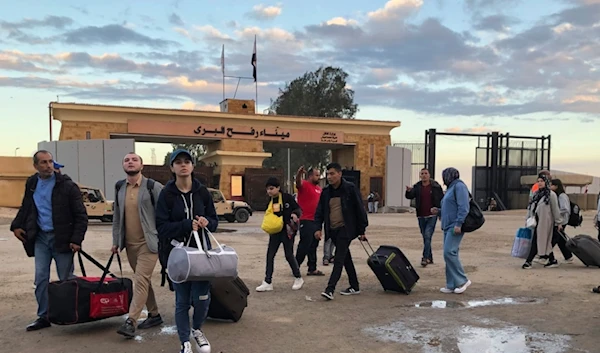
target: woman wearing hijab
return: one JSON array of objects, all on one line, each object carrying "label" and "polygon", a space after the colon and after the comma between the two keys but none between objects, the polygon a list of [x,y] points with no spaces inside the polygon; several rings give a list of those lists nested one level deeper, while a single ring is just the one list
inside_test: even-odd
[{"label": "woman wearing hijab", "polygon": [[441,221],[441,225],[444,236],[444,255],[446,275],[446,287],[439,289],[443,293],[454,293],[459,294],[464,293],[471,284],[465,273],[459,258],[459,247],[464,235],[461,229],[470,209],[469,202],[469,192],[466,185],[460,178],[459,171],[454,168],[448,168],[443,170],[442,175],[443,181],[447,188],[446,192],[441,202],[441,208],[431,208],[432,214],[437,214]]},{"label": "woman wearing hijab", "polygon": [[537,181],[538,189],[534,194],[528,208],[527,219],[535,217],[535,227],[533,231],[532,245],[530,253],[522,267],[524,269],[531,269],[533,260],[536,254],[540,256],[538,262],[546,268],[558,267],[558,263],[552,252],[552,243],[555,227],[561,227],[562,220],[557,196],[555,192],[551,190],[551,182],[547,175],[540,173]]}]

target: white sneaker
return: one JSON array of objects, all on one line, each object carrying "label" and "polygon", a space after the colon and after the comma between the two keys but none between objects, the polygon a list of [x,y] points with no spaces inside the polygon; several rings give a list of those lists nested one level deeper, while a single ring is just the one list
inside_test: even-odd
[{"label": "white sneaker", "polygon": [[455,289],[453,293],[460,294],[464,293],[467,289],[472,283],[469,279],[464,285],[460,287]]},{"label": "white sneaker", "polygon": [[259,292],[273,291],[273,287],[272,283],[270,284],[264,281],[263,281],[261,285],[256,288],[256,291]]},{"label": "white sneaker", "polygon": [[211,351],[211,347],[209,342],[206,337],[201,330],[192,330],[192,340],[194,343],[196,347],[197,352],[200,353],[210,353]]},{"label": "white sneaker", "polygon": [[304,280],[301,278],[296,278],[292,287],[293,290],[297,290],[301,289],[304,283]]},{"label": "white sneaker", "polygon": [[447,287],[442,287],[444,288],[440,288],[440,292],[446,294],[454,293],[454,290],[446,288]]},{"label": "white sneaker", "polygon": [[193,353],[192,347],[190,342],[188,341],[189,342],[185,342],[181,347],[180,353]]},{"label": "white sneaker", "polygon": [[574,262],[574,256],[570,257],[572,258],[566,259],[564,260],[563,263],[568,264],[573,264]]}]

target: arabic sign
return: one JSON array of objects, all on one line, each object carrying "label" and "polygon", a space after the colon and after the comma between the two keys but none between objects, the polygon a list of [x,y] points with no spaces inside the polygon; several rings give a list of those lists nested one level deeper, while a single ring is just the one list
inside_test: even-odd
[{"label": "arabic sign", "polygon": [[128,134],[151,135],[193,137],[203,139],[217,140],[230,139],[242,139],[249,140],[290,142],[313,143],[338,144],[344,143],[344,133],[340,131],[332,131],[301,129],[293,129],[277,126],[268,127],[262,126],[239,126],[196,123],[188,123],[168,121],[136,120],[128,120]]}]

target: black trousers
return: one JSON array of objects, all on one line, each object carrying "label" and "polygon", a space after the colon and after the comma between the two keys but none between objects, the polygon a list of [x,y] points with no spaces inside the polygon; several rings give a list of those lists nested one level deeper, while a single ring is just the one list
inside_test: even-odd
[{"label": "black trousers", "polygon": [[300,223],[300,240],[296,252],[296,260],[299,266],[303,263],[305,258],[308,257],[308,271],[313,272],[317,270],[317,249],[320,241],[314,237],[315,232],[318,230],[315,222],[308,220],[302,220]]},{"label": "black trousers", "polygon": [[333,292],[341,276],[342,270],[344,267],[347,273],[350,285],[354,290],[359,290],[359,284],[355,267],[354,265],[349,247],[353,239],[351,239],[344,226],[340,228],[330,230],[330,236],[335,244],[336,250],[334,261],[334,265],[328,284],[326,291],[329,292]]},{"label": "black trousers", "polygon": [[528,256],[526,260],[526,262],[531,263],[536,255],[537,255],[538,250],[537,245],[537,226],[533,231],[532,239],[532,243],[530,251]]},{"label": "black trousers", "polygon": [[294,237],[291,240],[288,236],[285,226],[283,231],[274,235],[269,235],[269,240],[267,252],[265,282],[270,284],[272,281],[272,277],[274,269],[274,260],[280,246],[282,244],[283,244],[285,256],[295,278],[301,278],[300,270],[293,253]]},{"label": "black trousers", "polygon": [[[552,242],[552,247],[556,246],[557,244],[562,254],[565,259],[566,260],[570,259],[573,255],[571,251],[566,247],[566,241],[564,236],[559,233],[557,226],[556,228],[555,226],[554,230]],[[552,258],[554,258],[554,255],[552,254]],[[564,233],[564,229],[562,232]]]}]

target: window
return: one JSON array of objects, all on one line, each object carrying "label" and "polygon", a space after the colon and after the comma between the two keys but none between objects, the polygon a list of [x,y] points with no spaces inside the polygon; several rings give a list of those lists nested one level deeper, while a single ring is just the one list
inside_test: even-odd
[{"label": "window", "polygon": [[86,131],[86,138],[87,140],[91,139],[91,133],[90,131]]},{"label": "window", "polygon": [[222,202],[224,200],[221,193],[218,191],[211,191],[212,199],[213,197],[213,202],[217,203],[218,202]]},{"label": "window", "polygon": [[231,178],[231,196],[234,197],[241,197],[243,193],[242,190],[242,176],[240,175],[232,175]]},{"label": "window", "polygon": [[370,149],[369,153],[370,155],[370,166],[373,167],[374,165],[374,144],[371,144],[369,145]]}]

